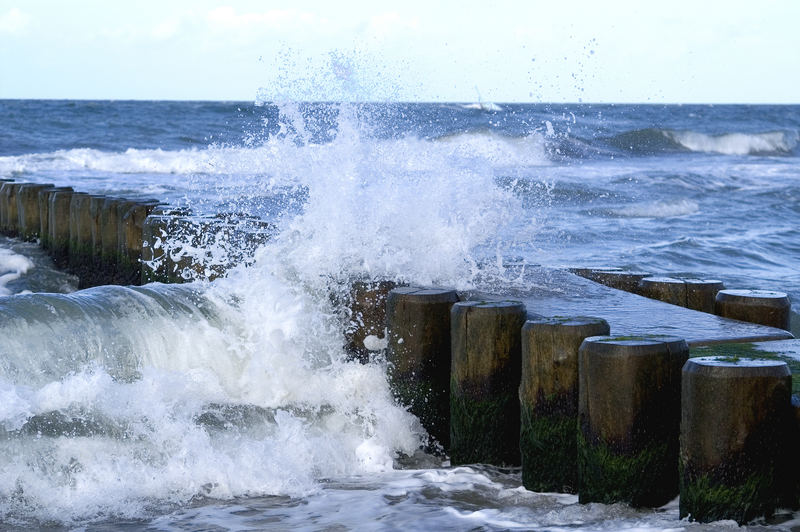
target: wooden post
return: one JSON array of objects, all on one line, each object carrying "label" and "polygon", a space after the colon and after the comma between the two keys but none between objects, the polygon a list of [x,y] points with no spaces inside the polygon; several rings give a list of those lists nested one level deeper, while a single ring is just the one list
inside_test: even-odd
[{"label": "wooden post", "polygon": [[451,313],[451,339],[452,345],[450,406],[451,410],[450,453],[452,464],[476,463],[516,465],[520,464],[519,443],[520,420],[518,391],[521,369],[521,329],[526,319],[525,305],[516,301],[463,301],[453,305]]},{"label": "wooden post", "polygon": [[610,503],[625,502],[637,507],[658,507],[670,501],[678,492],[678,456],[680,411],[681,369],[690,354],[684,339],[665,336],[643,336],[639,337],[593,337],[585,339],[579,350],[580,389],[579,394],[579,499],[581,503],[595,502]]},{"label": "wooden post", "polygon": [[715,313],[720,316],[759,324],[778,328],[790,331],[791,304],[786,293],[773,291],[759,290],[720,290],[716,296]]},{"label": "wooden post", "polygon": [[35,240],[39,237],[40,221],[39,201],[38,197],[41,190],[52,188],[53,184],[24,184],[18,188],[16,200],[17,202],[18,224],[18,237],[23,240],[31,241]]},{"label": "wooden post", "polygon": [[683,280],[667,277],[645,277],[640,282],[640,292],[643,296],[675,305],[686,307],[687,303],[687,291],[685,282]]},{"label": "wooden post", "polygon": [[71,237],[71,198],[74,193],[71,189],[65,188],[54,190],[48,193],[49,198],[48,217],[48,235],[50,254],[54,261],[59,267],[64,268],[68,265],[69,250]]},{"label": "wooden post", "polygon": [[686,289],[686,307],[691,309],[713,314],[715,306],[715,301],[717,293],[725,288],[723,283],[718,280],[685,279]]},{"label": "wooden post", "polygon": [[51,237],[49,224],[50,216],[49,212],[50,208],[51,198],[55,192],[67,190],[72,191],[72,187],[53,187],[40,190],[38,194],[39,214],[39,233],[40,244],[42,248],[49,251],[51,248]]},{"label": "wooden post", "polygon": [[522,462],[522,480],[525,487],[531,491],[577,493],[577,441],[578,397],[578,350],[583,340],[590,336],[609,335],[609,325],[604,319],[587,317],[557,317],[528,320],[522,328],[522,369],[519,393],[521,416],[520,446]]},{"label": "wooden post", "polygon": [[374,350],[364,342],[368,338],[385,339],[387,324],[387,299],[391,290],[398,285],[393,281],[385,280],[369,280],[365,281],[356,281],[351,284],[348,296],[347,306],[350,316],[345,330],[346,348],[351,355],[363,362],[368,362],[370,353]]},{"label": "wooden post", "polygon": [[433,440],[431,447],[437,442],[446,450],[450,441],[450,420],[451,308],[459,299],[456,291],[444,289],[428,289],[409,287],[391,289],[386,300],[386,320],[388,331],[387,359],[389,363],[389,378],[392,389],[399,402],[408,407],[410,412],[417,416]]},{"label": "wooden post", "polygon": [[702,357],[690,359],[683,370],[680,470],[680,517],[705,522],[731,518],[741,525],[761,516],[770,516],[786,497],[791,481],[791,468],[787,467],[786,447],[794,420],[791,408],[791,374],[786,364],[780,361],[740,359],[736,357]]}]

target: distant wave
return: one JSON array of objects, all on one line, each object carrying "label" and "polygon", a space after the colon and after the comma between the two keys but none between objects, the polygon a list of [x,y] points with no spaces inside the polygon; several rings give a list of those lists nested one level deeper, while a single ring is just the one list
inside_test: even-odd
[{"label": "distant wave", "polygon": [[731,155],[772,155],[789,154],[797,146],[798,140],[797,133],[791,134],[778,131],[752,134],[742,133],[730,133],[718,135],[711,135],[690,131],[676,131],[666,130],[664,135],[685,148],[696,152],[717,153]]},{"label": "distant wave", "polygon": [[607,145],[632,154],[652,155],[664,152],[674,152],[687,151],[703,153],[716,153],[728,155],[790,155],[798,144],[798,132],[775,131],[758,133],[744,133],[734,132],[714,135],[688,130],[679,130],[648,128],[626,132],[599,140]]},{"label": "distant wave", "polygon": [[684,216],[698,213],[700,211],[698,203],[691,200],[681,199],[670,201],[661,201],[641,203],[630,205],[616,209],[612,209],[611,213],[616,216],[630,218],[664,218]]},{"label": "distant wave", "polygon": [[504,111],[502,107],[494,103],[490,102],[475,102],[477,103],[465,104],[460,106],[465,109],[470,109],[483,111],[490,112],[499,112]]},{"label": "distant wave", "polygon": [[463,157],[467,159],[483,159],[495,166],[537,166],[549,163],[545,140],[543,136],[537,133],[533,133],[523,137],[513,137],[486,130],[479,130],[440,137],[434,140],[438,145],[443,146],[452,151],[453,155]]}]

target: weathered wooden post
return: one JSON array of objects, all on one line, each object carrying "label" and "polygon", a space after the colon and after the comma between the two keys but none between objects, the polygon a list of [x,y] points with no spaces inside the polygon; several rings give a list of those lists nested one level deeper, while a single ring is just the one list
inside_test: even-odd
[{"label": "weathered wooden post", "polygon": [[451,357],[451,307],[460,299],[454,290],[407,287],[401,287],[390,290],[386,303],[386,320],[388,331],[387,359],[390,365],[389,378],[393,392],[400,403],[409,407],[409,411],[418,417],[430,436],[446,450],[450,441],[450,379]]},{"label": "weathered wooden post", "polygon": [[386,280],[353,281],[347,296],[347,308],[350,314],[345,331],[346,349],[352,356],[364,362],[369,361],[369,353],[373,351],[365,342],[367,338],[384,339],[387,326],[387,301],[390,291],[398,285],[394,281]]},{"label": "weathered wooden post", "polygon": [[119,207],[123,213],[120,224],[120,233],[119,237],[120,253],[123,260],[120,266],[121,283],[126,284],[141,284],[141,261],[143,242],[143,229],[144,221],[157,205],[157,200],[156,201],[124,202]]},{"label": "weathered wooden post", "polygon": [[118,245],[119,223],[118,210],[119,198],[113,198],[109,197],[104,200],[102,206],[99,219],[100,269],[104,272],[104,276],[109,283],[116,283],[118,279],[117,267],[119,259]]},{"label": "weathered wooden post", "polygon": [[518,393],[521,369],[521,329],[526,319],[525,305],[516,301],[464,301],[453,304],[451,315],[451,339],[452,345],[450,403],[451,410],[450,439],[450,455],[452,464],[477,463],[518,465],[520,461],[519,446],[519,400]]},{"label": "weathered wooden post", "polygon": [[558,492],[577,493],[577,478],[578,364],[578,350],[584,338],[609,334],[609,325],[604,319],[587,317],[555,317],[527,320],[522,329],[521,347],[522,351],[522,369],[519,393],[521,412],[520,446],[522,462],[522,483],[528,490],[543,492]]},{"label": "weathered wooden post", "polygon": [[685,281],[669,277],[646,277],[641,280],[639,286],[641,295],[653,299],[679,306],[686,307],[687,297],[687,291]]},{"label": "weathered wooden post", "polygon": [[715,301],[717,293],[725,288],[723,283],[718,280],[692,279],[685,279],[686,288],[687,308],[713,314],[715,306]]},{"label": "weathered wooden post", "polygon": [[71,213],[71,200],[74,193],[72,189],[66,188],[54,190],[48,193],[49,200],[48,215],[48,236],[50,254],[57,266],[64,268],[68,265],[69,249],[71,237],[71,226],[72,222]]},{"label": "weathered wooden post", "polygon": [[33,241],[39,237],[40,221],[39,201],[38,197],[41,190],[52,188],[53,184],[24,184],[18,188],[16,200],[17,202],[18,224],[18,237],[23,240]]},{"label": "weathered wooden post", "polygon": [[787,294],[782,292],[761,290],[722,290],[717,293],[714,313],[720,316],[778,328],[786,330],[790,330],[791,305]]},{"label": "weathered wooden post", "polygon": [[683,370],[680,464],[680,516],[703,522],[731,519],[743,524],[761,516],[770,516],[783,502],[791,484],[791,468],[787,467],[787,444],[790,440],[793,414],[791,407],[791,374],[786,364],[780,361],[740,359],[736,357],[703,357],[689,359]]},{"label": "weathered wooden post", "polygon": [[39,213],[39,237],[41,247],[47,251],[51,250],[51,233],[49,224],[50,218],[50,207],[51,199],[56,192],[65,190],[72,191],[72,187],[53,187],[40,190],[38,195]]},{"label": "weathered wooden post", "polygon": [[10,182],[2,183],[2,205],[4,213],[2,219],[2,232],[6,235],[12,237],[17,237],[19,230],[19,221],[17,196],[21,187],[29,183]]},{"label": "weathered wooden post", "polygon": [[678,456],[680,413],[681,369],[689,355],[688,345],[683,339],[665,336],[644,336],[640,337],[593,337],[585,339],[579,350],[580,389],[579,394],[579,499],[581,503],[596,502],[610,503],[625,502],[637,507],[658,507],[670,501],[678,492]]},{"label": "weathered wooden post", "polygon": [[639,285],[642,279],[651,275],[650,273],[639,271],[628,271],[615,267],[603,267],[601,268],[574,268],[570,271],[578,275],[609,287],[632,293],[640,293]]},{"label": "weathered wooden post", "polygon": [[89,209],[90,195],[86,193],[76,192],[71,195],[70,204],[69,230],[70,234],[69,241],[68,261],[69,269],[75,274],[79,276],[81,287],[85,287],[83,276],[87,251],[91,241],[91,227],[89,221]]}]

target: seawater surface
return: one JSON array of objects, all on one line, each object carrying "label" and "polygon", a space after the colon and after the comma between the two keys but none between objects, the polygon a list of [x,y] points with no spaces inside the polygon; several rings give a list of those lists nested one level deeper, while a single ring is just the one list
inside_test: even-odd
[{"label": "seawater surface", "polygon": [[[519,471],[484,466],[442,467],[443,459],[419,451],[427,438],[417,420],[392,398],[381,351],[367,365],[350,360],[342,347],[348,316],[334,302],[355,278],[378,278],[463,289],[512,285],[503,265],[609,266],[721,279],[731,288],[781,289],[800,302],[800,146],[800,106],[504,105],[487,110],[467,104],[267,104],[208,102],[18,101],[0,101],[0,178],[71,185],[79,190],[129,197],[156,197],[201,213],[235,212],[273,221],[276,232],[251,261],[212,283],[98,288],[74,292],[74,282],[49,269],[30,244],[0,240],[0,522],[5,529],[166,530],[372,529],[721,530],[735,526],[729,522],[701,525],[679,520],[676,502],[656,510],[634,510],[624,505],[579,505],[573,495],[532,493],[521,488]],[[751,529],[798,527],[795,514],[786,512]]]}]

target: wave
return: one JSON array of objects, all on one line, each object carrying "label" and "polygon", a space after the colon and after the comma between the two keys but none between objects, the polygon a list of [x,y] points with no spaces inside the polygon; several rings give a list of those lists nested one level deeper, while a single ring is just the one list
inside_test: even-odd
[{"label": "wave", "polygon": [[691,131],[676,131],[668,130],[663,132],[665,136],[688,150],[696,152],[715,153],[730,155],[781,155],[790,154],[798,144],[798,136],[796,132],[790,133],[777,131],[751,134],[745,133],[730,133],[718,135],[712,135]]},{"label": "wave", "polygon": [[690,215],[700,212],[699,204],[693,200],[679,199],[681,200],[648,202],[635,204],[611,210],[611,214],[619,217],[640,218],[666,218]]},{"label": "wave", "polygon": [[746,133],[734,132],[715,135],[688,130],[647,128],[625,132],[614,136],[599,139],[601,143],[630,154],[645,155],[654,155],[666,152],[682,152],[715,153],[729,155],[790,155],[798,145],[798,132],[775,131],[756,133]]},{"label": "wave", "polygon": [[494,103],[490,102],[476,102],[478,103],[464,104],[460,106],[464,109],[477,110],[488,112],[499,112],[504,111],[502,107]]},{"label": "wave", "polygon": [[523,137],[513,137],[487,130],[479,130],[438,137],[435,141],[440,146],[451,152],[453,156],[471,160],[483,160],[494,166],[537,166],[549,164],[548,151],[544,136],[535,132]]},{"label": "wave", "polygon": [[4,248],[0,248],[0,296],[12,295],[12,292],[7,285],[11,282],[16,280],[28,272],[28,270],[34,267],[34,263],[30,259],[11,250]]}]

